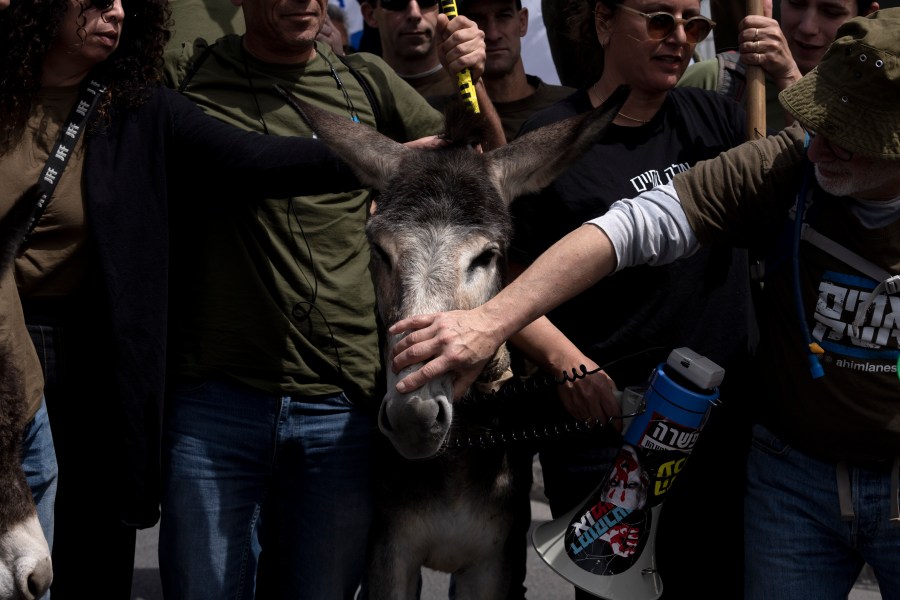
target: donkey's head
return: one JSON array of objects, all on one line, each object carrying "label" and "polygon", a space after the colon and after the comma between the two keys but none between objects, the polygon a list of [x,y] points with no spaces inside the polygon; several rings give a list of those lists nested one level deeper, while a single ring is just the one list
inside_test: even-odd
[{"label": "donkey's head", "polygon": [[[376,214],[368,221],[367,232],[372,248],[376,292],[382,325],[386,327],[409,315],[472,308],[489,300],[503,285],[506,252],[512,232],[508,206],[515,197],[542,189],[594,142],[615,116],[628,94],[621,88],[599,109],[531,132],[500,148],[481,155],[468,146],[452,144],[436,150],[415,150],[393,141],[374,130],[302,103],[301,107],[319,138],[352,167],[362,182],[380,190]],[[398,374],[388,372],[387,393],[379,408],[378,425],[400,454],[410,459],[433,457],[446,442],[452,421],[452,377],[442,377],[411,393],[401,394],[394,389],[397,380],[420,365]],[[509,367],[505,349],[501,349],[481,378],[492,381]],[[397,339],[387,339],[386,352],[388,358]]]}]

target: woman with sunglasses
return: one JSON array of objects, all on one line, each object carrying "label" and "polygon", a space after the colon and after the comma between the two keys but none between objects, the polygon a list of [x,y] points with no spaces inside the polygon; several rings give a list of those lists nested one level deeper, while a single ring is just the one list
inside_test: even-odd
[{"label": "woman with sunglasses", "polygon": [[[707,37],[715,24],[701,14],[700,0],[601,0],[569,15],[569,22],[578,24],[577,42],[593,41],[604,66],[599,79],[552,107],[535,114],[524,126],[521,133],[597,107],[620,86],[630,86],[630,95],[604,138],[542,193],[516,201],[512,208],[517,226],[510,257],[522,267],[578,225],[605,212],[612,202],[669,181],[674,175],[743,142],[745,114],[736,102],[705,90],[675,88],[698,43]],[[546,316],[569,339],[561,338],[545,321],[537,321],[513,340],[534,363],[554,374],[584,365],[588,370],[602,366],[620,388],[644,384],[651,371],[676,347],[686,346],[725,367],[728,374],[721,396],[730,402],[714,414],[708,437],[715,437],[716,422],[729,417],[737,399],[740,361],[746,356],[751,317],[746,254],[725,248],[713,248],[662,269],[641,268],[615,274]],[[656,545],[663,580],[670,597],[691,597],[709,583],[720,597],[740,597],[740,516],[737,491],[721,502],[729,503],[731,523],[720,523],[708,502],[720,502],[718,492],[702,503],[705,513],[700,517],[679,507],[678,497],[692,497],[700,487],[688,480],[677,485],[663,507],[664,520]],[[594,434],[544,443],[539,449],[546,495],[554,516],[561,516],[583,501],[600,482],[621,442],[613,427],[599,427]],[[606,419],[620,415],[605,378],[589,377],[560,389],[560,400],[572,416]],[[683,575],[694,580],[682,586],[678,556],[708,556],[709,547],[698,537],[728,528],[735,545],[711,558],[723,561],[698,581],[693,570]],[[742,471],[738,441],[715,449],[723,460],[713,479],[720,485],[739,484],[722,475]],[[692,474],[706,475],[704,450],[699,447],[690,460]],[[579,265],[559,265],[577,278]],[[729,431],[737,440],[744,431]],[[726,463],[726,452],[735,462]],[[718,530],[706,530],[714,522]]]},{"label": "woman with sunglasses", "polygon": [[[220,185],[271,198],[329,190],[355,179],[317,141],[297,138],[271,138],[239,130],[203,114],[191,101],[160,85],[162,54],[167,35],[168,12],[165,0],[16,0],[0,14],[0,215],[6,217],[17,197],[29,201],[23,192],[39,182],[48,199],[40,212],[33,198],[26,212],[36,217],[21,254],[15,259],[15,281],[23,310],[4,294],[0,310],[19,338],[0,349],[26,362],[24,395],[33,418],[45,397],[52,436],[25,443],[25,459],[42,443],[49,469],[55,445],[59,471],[55,512],[38,511],[45,529],[53,528],[53,599],[97,597],[119,600],[130,599],[136,528],[153,527],[159,516],[159,439],[167,328],[168,214],[179,181],[192,176],[208,180],[212,197]],[[53,499],[31,483],[39,508]]]}]

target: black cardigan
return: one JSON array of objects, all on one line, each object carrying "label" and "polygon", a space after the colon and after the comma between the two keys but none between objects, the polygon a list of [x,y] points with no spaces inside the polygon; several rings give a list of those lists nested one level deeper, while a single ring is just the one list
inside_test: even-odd
[{"label": "black cardigan", "polygon": [[118,462],[126,467],[122,482],[112,489],[124,523],[140,528],[153,526],[158,521],[160,492],[160,440],[165,373],[169,262],[168,235],[169,210],[177,211],[179,203],[193,200],[180,193],[178,183],[185,178],[214,182],[252,198],[275,198],[360,188],[350,170],[317,140],[268,136],[240,130],[206,115],[190,101],[165,87],[151,89],[149,100],[138,109],[113,115],[111,125],[87,136],[84,181],[90,235],[99,256],[101,285],[108,307],[108,331],[102,332],[111,341],[112,371],[108,384],[113,386],[118,405],[110,418],[117,446],[108,451],[122,453]]}]

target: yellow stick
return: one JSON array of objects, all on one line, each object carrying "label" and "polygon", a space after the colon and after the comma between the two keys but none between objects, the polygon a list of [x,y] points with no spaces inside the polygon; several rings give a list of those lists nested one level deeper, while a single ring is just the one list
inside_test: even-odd
[{"label": "yellow stick", "polygon": [[[467,68],[457,74],[460,95],[474,113],[479,113],[480,111],[474,86],[471,76],[470,70]],[[457,6],[455,0],[440,0],[440,10],[451,19],[458,16]]]}]

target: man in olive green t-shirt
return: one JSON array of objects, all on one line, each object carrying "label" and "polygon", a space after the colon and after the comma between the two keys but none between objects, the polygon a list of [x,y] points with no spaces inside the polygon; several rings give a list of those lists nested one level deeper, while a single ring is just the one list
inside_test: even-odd
[{"label": "man in olive green t-shirt", "polygon": [[[167,599],[244,597],[242,588],[293,598],[352,598],[360,581],[371,515],[371,457],[381,365],[365,222],[371,206],[371,189],[280,199],[233,197],[200,174],[182,185],[181,196],[193,199],[172,207],[173,274],[169,374],[172,382],[164,428],[160,571]],[[314,41],[326,16],[326,0],[287,6],[275,0],[243,0],[246,33],[171,49],[167,57],[166,81],[216,118],[265,135],[313,136],[309,127],[273,86],[277,84],[305,100],[405,142],[441,132],[443,118],[380,58],[362,52],[339,58],[328,45]],[[451,64],[451,69],[471,68],[475,77],[483,70],[484,50],[478,30],[469,19],[444,19],[436,35],[455,33],[462,43],[475,41],[475,48]]]}]

